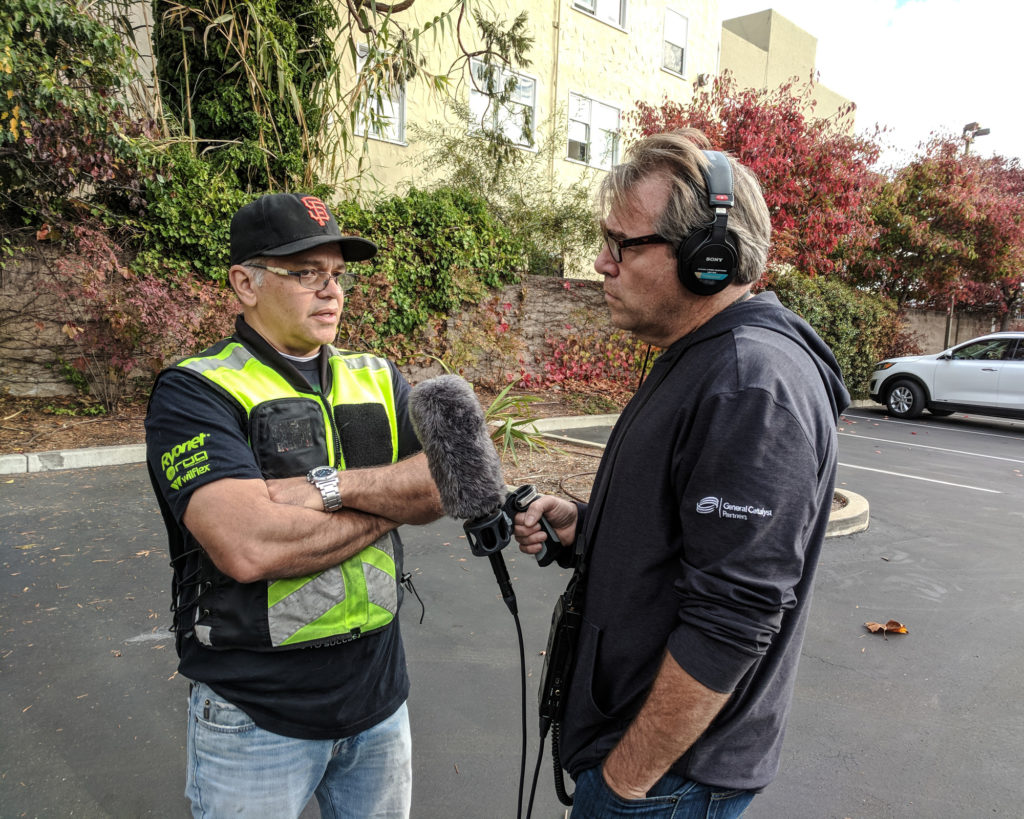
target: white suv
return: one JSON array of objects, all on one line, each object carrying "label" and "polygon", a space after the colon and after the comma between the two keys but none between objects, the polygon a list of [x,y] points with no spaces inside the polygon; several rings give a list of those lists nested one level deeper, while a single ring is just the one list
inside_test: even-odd
[{"label": "white suv", "polygon": [[869,398],[887,406],[891,414],[900,418],[917,418],[926,407],[933,415],[944,416],[956,412],[967,412],[985,415],[1024,419],[1024,332],[998,332],[976,338],[936,354],[890,358],[876,364],[870,380]]}]

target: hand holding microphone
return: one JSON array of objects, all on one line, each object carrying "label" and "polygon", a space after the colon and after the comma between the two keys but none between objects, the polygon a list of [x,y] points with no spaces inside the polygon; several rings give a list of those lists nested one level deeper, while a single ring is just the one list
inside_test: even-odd
[{"label": "hand holding microphone", "polygon": [[[535,502],[517,511],[513,518],[514,527],[513,532],[522,552],[536,556],[539,565],[544,566],[563,556],[567,550],[561,544],[574,541],[578,514],[576,505],[564,499],[549,495],[538,495]],[[563,533],[564,537],[559,536],[558,531]],[[569,568],[562,563],[564,568]]]},{"label": "hand holding microphone", "polygon": [[[423,382],[412,389],[409,401],[410,416],[423,448],[431,474],[438,488],[442,506],[448,516],[465,521],[464,526],[471,549],[475,555],[490,557],[507,605],[512,591],[499,553],[511,541],[514,515],[525,511],[539,496],[533,486],[526,485],[506,495],[499,457],[488,432],[483,410],[469,383],[459,376],[443,375]],[[555,531],[544,521],[548,535],[543,558],[537,558],[544,566],[556,559],[562,544]]]}]

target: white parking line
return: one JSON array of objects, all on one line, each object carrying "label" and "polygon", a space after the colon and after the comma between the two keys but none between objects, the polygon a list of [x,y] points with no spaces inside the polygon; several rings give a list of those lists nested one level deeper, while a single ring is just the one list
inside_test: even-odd
[{"label": "white parking line", "polygon": [[[855,415],[844,411],[842,417],[860,421],[869,421],[877,424],[890,423],[902,426],[912,426],[931,430],[944,429],[964,434],[977,435],[988,437],[1006,438],[1018,441],[1022,440],[1020,435],[1006,434],[973,429],[966,426],[944,426],[938,427],[925,423],[915,422],[882,415]],[[1014,420],[996,419],[991,416],[976,416],[979,418],[1001,421],[1011,424],[1020,423]]]},{"label": "white parking line", "polygon": [[915,443],[865,436],[853,431],[840,430],[839,434],[849,438],[893,444],[897,446],[919,448],[948,453],[1015,463],[1024,463],[1024,458],[1008,458],[963,451]]},{"label": "white parking line", "polygon": [[972,486],[953,483],[930,478],[894,472],[887,470],[873,468],[839,462],[838,466],[846,468],[857,469],[921,481],[934,483],[952,487],[1003,495],[1002,491]]}]

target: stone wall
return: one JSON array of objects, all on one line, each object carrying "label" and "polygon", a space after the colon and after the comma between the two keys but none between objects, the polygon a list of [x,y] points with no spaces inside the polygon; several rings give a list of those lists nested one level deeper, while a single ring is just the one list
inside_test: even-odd
[{"label": "stone wall", "polygon": [[62,334],[60,324],[46,318],[54,313],[55,296],[40,283],[46,279],[43,274],[46,264],[44,258],[30,258],[17,265],[9,264],[0,271],[0,390],[19,396],[47,397],[74,393],[74,389],[61,375],[59,361],[74,358],[75,350],[67,336]]},{"label": "stone wall", "polygon": [[919,336],[919,345],[924,353],[936,353],[961,342],[982,335],[999,330],[1000,326],[999,320],[993,317],[970,313],[956,314],[949,327],[949,343],[945,344],[948,315],[945,311],[918,310],[907,310],[906,315],[908,329]]},{"label": "stone wall", "polygon": [[[521,284],[511,285],[447,321],[445,345],[454,355],[453,365],[468,378],[487,381],[521,369],[539,374],[546,352],[546,339],[571,333],[588,333],[611,328],[600,282],[527,276]],[[60,359],[70,360],[78,354],[74,346],[62,333],[58,322],[41,320],[41,316],[55,313],[44,308],[48,293],[38,287],[42,262],[37,260],[8,266],[0,279],[0,389],[13,395],[42,397],[74,393],[73,387],[61,376]],[[409,366],[405,372],[415,383],[442,371],[440,364]],[[505,348],[515,351],[512,365],[497,363],[492,338],[497,335],[506,339]],[[508,330],[496,335],[494,330],[499,321],[506,323]]]},{"label": "stone wall", "polygon": [[[612,330],[603,295],[602,282],[593,280],[525,276],[522,283],[507,286],[483,302],[450,318],[447,323],[445,346],[452,352],[447,363],[471,380],[503,382],[509,374],[518,375],[521,371],[540,375],[548,350],[548,339],[574,334],[581,335]],[[414,383],[442,372],[440,364],[407,367],[407,374]],[[499,355],[493,340],[497,335],[501,340],[503,355]],[[507,323],[507,329],[497,332],[499,323]]]},{"label": "stone wall", "polygon": [[[549,352],[548,340],[572,334],[581,335],[612,331],[600,281],[527,276],[522,283],[508,286],[447,321],[444,343],[446,362],[468,378],[482,383],[499,382],[522,372],[540,374]],[[62,377],[59,358],[72,359],[76,350],[61,333],[58,322],[39,322],[40,300],[46,297],[37,285],[38,260],[15,270],[10,264],[0,279],[0,390],[23,396],[46,396],[73,393],[73,389]],[[919,335],[921,348],[928,353],[943,350],[947,314],[933,311],[909,311],[908,320],[911,330]],[[994,319],[965,314],[953,321],[952,344],[998,329]],[[406,368],[406,375],[415,383],[443,372],[438,363],[412,365]],[[502,323],[508,328],[497,332]]]}]

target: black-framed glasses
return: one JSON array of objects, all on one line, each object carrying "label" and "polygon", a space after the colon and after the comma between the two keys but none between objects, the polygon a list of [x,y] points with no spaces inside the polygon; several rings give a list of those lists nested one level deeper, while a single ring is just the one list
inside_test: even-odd
[{"label": "black-framed glasses", "polygon": [[622,259],[622,249],[634,246],[656,244],[667,244],[671,242],[659,234],[652,234],[636,237],[620,239],[615,238],[605,231],[604,236],[605,241],[613,260],[617,263],[621,263]]},{"label": "black-framed glasses", "polygon": [[284,268],[251,262],[247,262],[244,266],[262,269],[279,275],[292,277],[296,278],[302,287],[315,292],[319,292],[326,288],[329,280],[336,283],[342,291],[348,291],[354,283],[354,278],[347,270],[331,273],[314,269],[290,270]]}]

